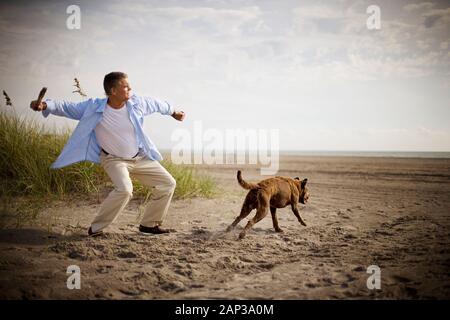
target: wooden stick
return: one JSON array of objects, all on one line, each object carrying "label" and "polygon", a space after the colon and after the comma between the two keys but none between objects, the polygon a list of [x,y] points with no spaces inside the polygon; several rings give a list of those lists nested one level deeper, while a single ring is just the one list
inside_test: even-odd
[{"label": "wooden stick", "polygon": [[43,87],[40,92],[37,100],[37,106],[39,106],[41,104],[42,100],[44,97],[47,90],[47,88],[45,87]]}]

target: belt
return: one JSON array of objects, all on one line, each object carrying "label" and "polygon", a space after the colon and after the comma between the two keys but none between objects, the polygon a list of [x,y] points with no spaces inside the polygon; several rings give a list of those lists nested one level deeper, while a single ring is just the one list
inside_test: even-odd
[{"label": "belt", "polygon": [[[109,153],[102,148],[101,151],[105,153],[106,155],[110,155],[110,153]],[[139,155],[140,151],[141,150],[139,150],[136,155],[131,158],[133,158],[137,157]]]}]

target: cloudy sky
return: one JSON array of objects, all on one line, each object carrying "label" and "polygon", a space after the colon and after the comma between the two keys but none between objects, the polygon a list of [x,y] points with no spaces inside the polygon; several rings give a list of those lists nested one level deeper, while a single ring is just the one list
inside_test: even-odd
[{"label": "cloudy sky", "polygon": [[[449,2],[385,1],[213,1],[18,1],[0,4],[0,88],[7,91],[19,113],[43,122],[48,128],[73,127],[76,122],[52,116],[45,120],[27,108],[31,99],[35,99],[42,85],[48,87],[47,98],[81,101],[80,97],[72,92],[73,78],[77,77],[89,97],[103,97],[102,81],[106,73],[119,70],[127,73],[134,92],[169,101],[187,113],[186,122],[180,123],[169,117],[154,115],[146,120],[146,131],[162,150],[172,147],[171,135],[178,127],[193,131],[194,123],[200,120],[204,129],[212,128],[220,130],[243,128],[280,130],[280,148],[287,150],[360,150],[434,151],[450,151],[450,6]],[[69,30],[66,25],[68,5],[79,5],[81,12],[81,30]],[[366,10],[370,4],[378,5],[381,13],[381,29],[369,30],[365,24],[370,15]],[[2,98],[0,108],[7,108]]]}]

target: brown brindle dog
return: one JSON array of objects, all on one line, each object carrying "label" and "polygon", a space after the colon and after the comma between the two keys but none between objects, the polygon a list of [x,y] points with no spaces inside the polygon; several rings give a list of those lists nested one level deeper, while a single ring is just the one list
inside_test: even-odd
[{"label": "brown brindle dog", "polygon": [[264,218],[267,215],[269,207],[272,217],[273,226],[276,232],[283,232],[279,226],[276,214],[276,209],[285,207],[291,205],[292,210],[300,223],[305,226],[306,225],[299,213],[297,206],[298,202],[304,204],[308,201],[309,195],[308,190],[306,187],[307,179],[301,180],[297,177],[294,179],[286,177],[277,176],[263,180],[256,184],[245,182],[242,178],[240,169],[237,173],[237,179],[240,185],[245,189],[250,190],[247,195],[243,204],[240,214],[227,229],[227,232],[232,230],[241,220],[248,216],[253,209],[257,209],[255,216],[249,221],[239,236],[240,239],[244,238],[248,230],[255,224]]}]

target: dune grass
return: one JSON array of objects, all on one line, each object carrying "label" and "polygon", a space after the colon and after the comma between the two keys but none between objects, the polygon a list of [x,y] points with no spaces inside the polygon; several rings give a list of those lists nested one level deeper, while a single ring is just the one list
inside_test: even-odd
[{"label": "dune grass", "polygon": [[[53,199],[66,200],[85,195],[99,194],[103,189],[112,187],[109,179],[103,170],[99,165],[87,162],[82,162],[60,169],[51,169],[50,166],[60,153],[70,134],[69,129],[62,133],[48,132],[44,126],[18,115],[0,110],[0,196],[3,206],[3,211],[14,206],[10,198],[19,197],[25,197],[30,199],[24,207],[30,207],[30,203],[35,203],[36,198],[41,199],[40,203],[47,202]],[[210,197],[215,194],[216,184],[212,178],[198,175],[193,168],[176,165],[166,160],[161,163],[174,177],[177,182],[174,199],[182,199],[192,197]],[[134,180],[134,198],[148,199],[151,191]],[[36,216],[40,206],[31,205],[32,212],[31,217]]]}]

